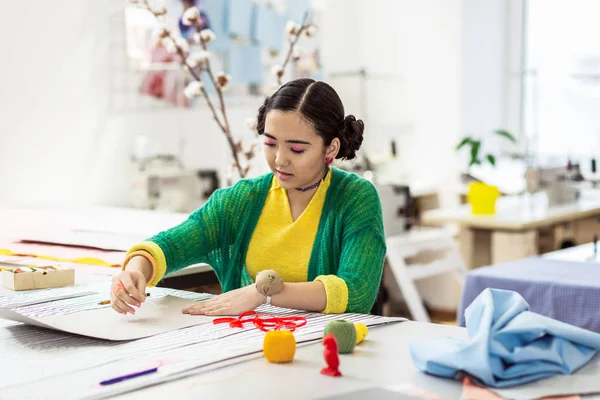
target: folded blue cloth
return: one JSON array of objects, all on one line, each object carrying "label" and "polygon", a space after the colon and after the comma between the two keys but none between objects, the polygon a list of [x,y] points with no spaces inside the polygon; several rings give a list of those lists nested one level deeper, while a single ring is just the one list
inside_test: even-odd
[{"label": "folded blue cloth", "polygon": [[600,348],[600,334],[596,333],[549,318],[529,311],[529,305],[517,292],[487,288],[481,293],[466,310],[465,315],[469,339],[444,338],[414,342],[409,345],[413,361],[419,370],[438,376],[458,379],[465,374],[490,387],[500,388],[513,386],[560,374],[571,374],[589,361]]}]

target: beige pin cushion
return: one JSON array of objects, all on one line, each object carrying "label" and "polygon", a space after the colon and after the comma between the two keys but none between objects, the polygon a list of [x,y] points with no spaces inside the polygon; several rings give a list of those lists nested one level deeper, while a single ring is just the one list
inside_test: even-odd
[{"label": "beige pin cushion", "polygon": [[256,279],[256,287],[259,292],[265,295],[269,296],[273,296],[277,294],[282,291],[283,287],[283,280],[277,272],[273,270],[263,270],[257,274]]}]

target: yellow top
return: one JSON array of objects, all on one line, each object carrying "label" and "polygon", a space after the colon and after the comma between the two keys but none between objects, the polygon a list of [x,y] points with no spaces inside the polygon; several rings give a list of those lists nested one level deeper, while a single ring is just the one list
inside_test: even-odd
[{"label": "yellow top", "polygon": [[[277,179],[273,178],[264,206],[250,241],[245,260],[247,271],[254,280],[260,271],[270,269],[276,270],[285,282],[306,282],[308,278],[308,266],[322,211],[332,174],[329,172],[302,214],[294,222],[286,190],[280,186]],[[346,310],[348,299],[348,290],[344,280],[334,275],[326,275],[314,279],[323,283],[327,294],[327,305],[324,313],[342,313]]]}]

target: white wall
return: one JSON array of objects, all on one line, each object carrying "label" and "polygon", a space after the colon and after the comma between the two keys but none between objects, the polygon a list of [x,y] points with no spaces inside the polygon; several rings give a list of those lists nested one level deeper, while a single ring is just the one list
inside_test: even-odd
[{"label": "white wall", "polygon": [[483,135],[495,129],[505,128],[505,103],[507,84],[507,53],[506,32],[507,4],[506,0],[464,0],[463,17],[463,56],[462,71],[464,79],[462,81],[462,100],[463,104],[462,117],[464,134]]},{"label": "white wall", "polygon": [[[366,2],[354,0],[329,0],[326,4],[323,56],[329,80],[340,93],[346,105],[347,113],[353,113],[366,121],[365,146],[368,154],[373,155],[388,151],[390,139],[396,139],[398,144],[398,161],[384,172],[386,178],[394,177],[420,187],[430,187],[440,192],[442,205],[447,206],[457,204],[458,177],[456,157],[454,149],[462,130],[463,104],[463,22],[465,4],[463,0],[377,0]],[[419,287],[424,298],[432,307],[451,309],[457,305],[460,288],[449,279],[442,277],[421,281]],[[349,77],[347,73],[363,68],[367,71],[361,92],[361,80],[359,76]]]},{"label": "white wall", "polygon": [[[462,6],[463,0],[377,0],[368,2],[340,0],[326,2],[323,57],[329,80],[340,93],[347,106],[347,113],[354,113],[366,122],[365,147],[368,153],[376,154],[389,151],[391,139],[397,139],[399,159],[391,171],[400,179],[441,190],[444,204],[454,204],[457,184],[454,173],[456,168],[453,149],[461,129]],[[348,77],[343,73],[363,68],[367,71],[361,98],[361,81],[358,76]]]},{"label": "white wall", "polygon": [[106,119],[106,71],[102,61],[106,59],[105,45],[106,24],[102,17],[107,11],[109,2],[62,0],[53,2],[41,2],[34,7],[26,2],[11,2],[0,12],[0,29],[6,41],[0,71],[3,83],[0,98],[1,111],[0,128],[0,199],[7,202],[28,202],[61,203],[72,201],[84,183],[89,166],[87,160],[93,157],[95,144],[100,138]]},{"label": "white wall", "polygon": [[[124,0],[56,0],[49,2],[36,2],[35,9],[28,2],[11,2],[0,11],[0,33],[6,39],[0,67],[1,90],[0,97],[0,203],[13,204],[68,205],[79,203],[126,205],[130,202],[129,190],[132,174],[130,157],[135,136],[142,134],[150,137],[156,150],[162,152],[176,152],[182,137],[185,143],[182,156],[188,168],[217,168],[222,172],[226,169],[228,150],[224,139],[207,111],[189,110],[129,112],[119,112],[110,106],[110,85],[114,83],[108,75],[112,66],[109,51],[112,41],[109,21],[123,9]],[[254,115],[259,103],[230,108],[230,119],[236,132],[246,133],[245,119]]]}]

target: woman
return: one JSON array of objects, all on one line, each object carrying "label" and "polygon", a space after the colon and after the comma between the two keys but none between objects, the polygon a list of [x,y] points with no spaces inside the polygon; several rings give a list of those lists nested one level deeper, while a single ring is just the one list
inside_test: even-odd
[{"label": "woman", "polygon": [[334,159],[353,159],[362,142],[364,123],[350,115],[345,117],[343,104],[334,89],[326,83],[307,79],[298,79],[285,84],[260,107],[257,119],[257,132],[264,137],[266,160],[272,172],[257,178],[242,180],[232,187],[217,190],[206,203],[181,224],[133,247],[128,253],[121,274],[114,278],[111,299],[112,308],[121,313],[133,312],[144,300],[145,287],[155,285],[167,274],[197,263],[206,263],[212,266],[222,286],[223,294],[185,309],[183,313],[211,315],[238,315],[266,303],[267,297],[256,290],[254,279],[259,271],[273,269],[284,279],[283,290],[269,299],[270,304],[281,307],[328,313],[369,313],[378,293],[386,250],[380,201],[375,187],[368,180],[329,166]]}]

